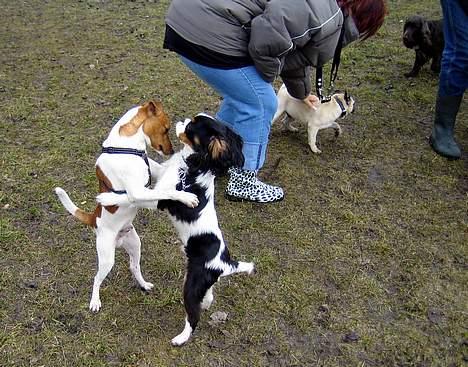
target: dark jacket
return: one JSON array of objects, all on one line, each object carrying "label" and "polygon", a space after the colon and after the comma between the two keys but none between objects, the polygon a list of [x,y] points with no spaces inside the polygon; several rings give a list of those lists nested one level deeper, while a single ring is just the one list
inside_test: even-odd
[{"label": "dark jacket", "polygon": [[[191,42],[223,54],[234,56],[243,56],[250,55],[256,68],[264,79],[270,83],[280,75],[292,97],[303,99],[311,92],[310,73],[309,66],[321,66],[332,59],[344,18],[335,0],[179,0],[173,0],[167,12],[166,23],[181,36]],[[358,38],[359,34],[351,18],[346,21],[345,44]]]}]

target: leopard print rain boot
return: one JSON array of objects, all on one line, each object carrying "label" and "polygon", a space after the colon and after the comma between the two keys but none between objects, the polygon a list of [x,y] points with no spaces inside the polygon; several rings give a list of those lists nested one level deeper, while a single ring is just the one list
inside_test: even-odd
[{"label": "leopard print rain boot", "polygon": [[241,168],[231,168],[229,171],[230,177],[225,194],[228,200],[235,201],[249,201],[261,203],[270,203],[280,201],[285,197],[282,188],[266,184],[257,179],[257,171],[240,169]]}]

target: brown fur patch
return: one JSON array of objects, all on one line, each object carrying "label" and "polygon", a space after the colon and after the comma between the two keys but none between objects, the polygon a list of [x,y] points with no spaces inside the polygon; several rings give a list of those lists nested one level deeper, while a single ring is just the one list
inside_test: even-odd
[{"label": "brown fur patch", "polygon": [[173,149],[172,144],[169,138],[169,131],[171,123],[167,115],[164,111],[161,102],[157,101],[149,101],[142,105],[135,116],[127,123],[121,126],[118,133],[122,136],[131,136],[137,133],[138,130],[142,125],[143,129],[143,133],[150,139],[152,148],[167,155],[173,154]]},{"label": "brown fur patch", "polygon": [[[99,192],[101,193],[105,192],[109,192],[113,189],[112,185],[110,181],[105,175],[102,171],[99,166],[96,166],[96,175],[98,180],[99,186]],[[104,208],[112,214],[116,212],[118,210],[118,206],[114,205],[112,206],[105,206]],[[99,213],[98,213],[97,217],[101,217],[101,209],[99,209]],[[98,207],[96,208],[95,213],[96,215]],[[100,207],[100,205],[97,206]]]},{"label": "brown fur patch", "polygon": [[226,151],[227,147],[227,143],[223,140],[217,139],[215,139],[211,141],[209,145],[209,149],[211,153],[212,158],[217,159],[222,153]]}]

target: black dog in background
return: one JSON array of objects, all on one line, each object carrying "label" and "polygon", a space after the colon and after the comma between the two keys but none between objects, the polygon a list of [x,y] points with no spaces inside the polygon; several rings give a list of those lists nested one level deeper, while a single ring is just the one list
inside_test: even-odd
[{"label": "black dog in background", "polygon": [[403,35],[403,43],[407,48],[415,50],[416,56],[412,70],[410,72],[403,74],[407,77],[413,77],[417,76],[422,66],[432,58],[431,70],[436,73],[440,73],[440,66],[442,54],[444,47],[444,40],[442,20],[427,20],[421,16],[416,15],[408,18],[404,24]]}]

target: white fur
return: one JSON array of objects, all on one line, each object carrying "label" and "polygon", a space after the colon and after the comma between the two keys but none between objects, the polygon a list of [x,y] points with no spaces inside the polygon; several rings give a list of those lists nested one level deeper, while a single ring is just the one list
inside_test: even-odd
[{"label": "white fur", "polygon": [[[311,150],[318,154],[322,152],[316,147],[316,138],[319,130],[331,127],[336,130],[336,136],[341,135],[341,127],[336,121],[340,116],[342,112],[340,107],[333,97],[336,96],[341,99],[343,104],[346,109],[346,115],[354,110],[354,101],[351,97],[351,101],[348,106],[340,94],[335,94],[329,102],[322,103],[315,109],[311,108],[302,101],[291,96],[288,92],[284,84],[280,88],[277,94],[278,103],[278,107],[273,119],[273,123],[280,119],[283,114],[287,113],[291,118],[300,122],[307,123],[308,127],[308,142]],[[284,116],[282,122],[284,128],[290,131],[299,131],[296,127],[292,126],[288,116]]]}]

